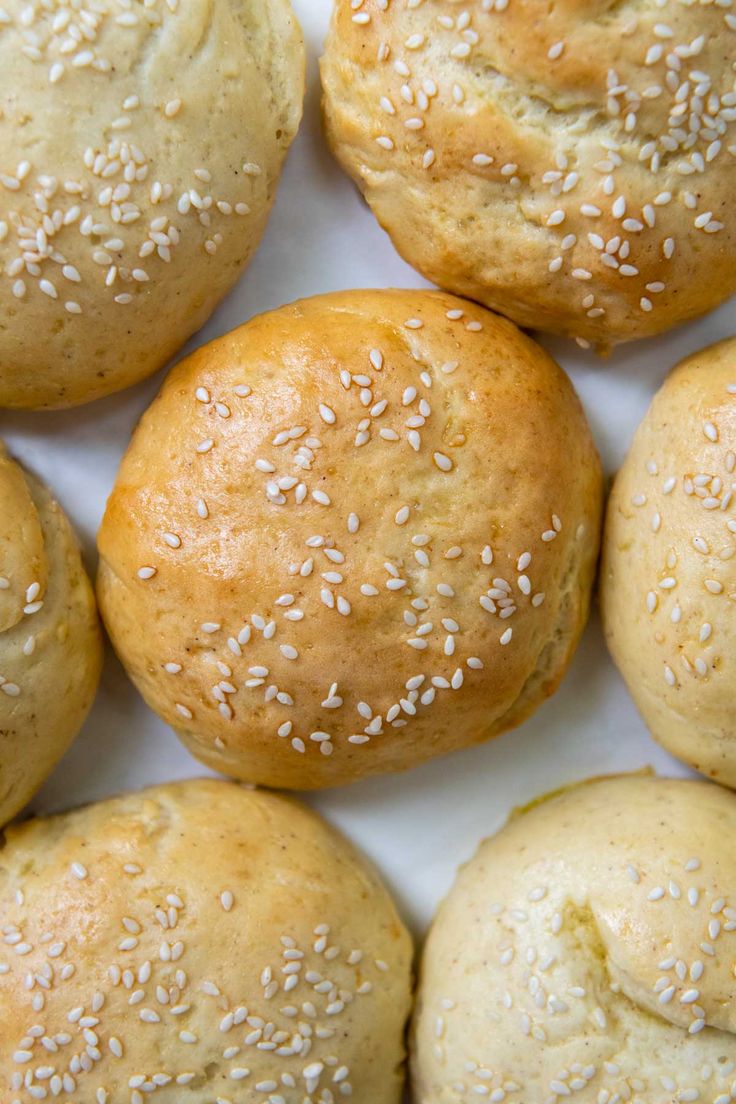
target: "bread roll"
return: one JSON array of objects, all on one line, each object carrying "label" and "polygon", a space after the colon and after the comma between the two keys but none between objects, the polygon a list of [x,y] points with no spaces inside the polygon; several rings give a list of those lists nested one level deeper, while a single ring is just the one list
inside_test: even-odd
[{"label": "bread roll", "polygon": [[733,969],[736,940],[736,796],[704,782],[664,780],[639,775],[595,781],[547,798],[517,816],[495,837],[486,841],[461,872],[435,920],[424,953],[412,1048],[415,1104],[498,1102],[533,1104],[636,1102],[642,1104],[731,1100],[736,1071],[736,1004]]},{"label": "bread roll", "polygon": [[585,625],[598,546],[602,489],[599,461],[580,405],[566,376],[542,350],[506,321],[443,293],[366,291],[322,296],[264,315],[195,353],[176,368],[142,421],[125,456],[100,529],[99,602],[116,650],[149,704],[206,764],[242,779],[291,788],[322,787],[412,766],[433,756],[475,743],[518,724],[555,690]]},{"label": "bread roll", "polygon": [[0,1036],[2,1100],[18,1104],[57,1098],[73,1104],[140,1104],[151,1099],[160,1104],[335,1104],[350,1097],[354,1104],[399,1104],[403,1079],[404,1027],[410,1004],[411,942],[378,877],[338,835],[312,813],[284,799],[212,780],[162,786],[10,830],[0,861]]},{"label": "bread roll", "polygon": [[736,86],[734,82],[734,15],[730,0],[722,4],[644,0],[636,5],[536,0],[390,2],[386,0],[337,0],[322,70],[326,129],[332,148],[404,258],[434,283],[501,311],[521,325],[567,335],[599,347],[658,333],[710,309],[736,291],[736,229],[732,198],[736,159]]},{"label": "bread roll", "polygon": [[736,452],[736,339],[730,339],[696,353],[677,366],[656,396],[616,480],[608,507],[601,581],[601,603],[608,646],[652,735],[677,757],[721,782],[736,788],[736,558]]},{"label": "bread roll", "polygon": [[4,0],[0,25],[0,407],[71,407],[128,386],[159,369],[206,320],[249,261],[263,231],[283,160],[299,123],[304,83],[303,41],[288,0],[241,0],[146,0],[145,4],[99,0],[90,6],[58,0],[30,6],[21,0]]},{"label": "bread roll", "polygon": [[102,663],[102,648],[93,593],[83,567],[76,538],[65,515],[44,486],[11,459],[0,442],[0,827],[23,807],[58,762],[81,727],[95,695]]}]

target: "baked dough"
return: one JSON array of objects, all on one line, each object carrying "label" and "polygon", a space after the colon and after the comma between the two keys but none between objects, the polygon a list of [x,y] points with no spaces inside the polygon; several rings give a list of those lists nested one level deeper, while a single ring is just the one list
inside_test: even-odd
[{"label": "baked dough", "polygon": [[161,367],[204,322],[237,279],[259,242],[274,196],[281,165],[300,120],[304,83],[303,41],[288,0],[96,0],[92,5],[53,0],[38,4],[4,0],[0,14],[0,407],[60,407],[79,404],[131,385]]},{"label": "baked dough", "polygon": [[677,757],[721,782],[736,788],[736,498],[736,338],[708,347],[685,360],[673,371],[653,401],[615,483],[608,507],[601,581],[601,603],[608,646],[652,735]]},{"label": "baked dough", "polygon": [[236,777],[275,786],[309,789],[412,766],[433,756],[478,742],[518,724],[555,690],[586,622],[598,546],[602,490],[600,465],[582,409],[567,377],[543,351],[505,320],[440,292],[362,291],[323,296],[269,313],[202,349],[177,367],[143,420],[123,461],[99,535],[101,608],[115,648],[148,703],[206,764]]},{"label": "baked dough", "polygon": [[591,782],[546,799],[517,816],[464,867],[436,919],[425,947],[412,1047],[415,1104],[476,1104],[482,1102],[610,1104],[628,1100],[643,1104],[729,1101],[736,1073],[736,1004],[733,969],[736,946],[736,795],[706,783],[632,776]]},{"label": "baked dough", "polygon": [[712,308],[736,291],[736,224],[733,205],[736,153],[735,15],[731,3],[645,0],[634,5],[572,0],[487,0],[468,4],[453,0],[337,0],[322,70],[326,127],[331,146],[405,259],[434,283],[501,311],[523,326],[569,335],[599,347],[660,332]]},{"label": "baked dough", "polygon": [[94,698],[100,676],[102,647],[93,592],[83,567],[76,538],[65,515],[44,486],[12,460],[0,442],[0,826],[19,812],[58,762],[81,727]]},{"label": "baked dough", "polygon": [[411,942],[384,887],[347,844],[312,812],[282,798],[211,780],[162,786],[10,830],[0,858],[0,1039],[2,1100],[20,1104],[59,1098],[70,1104],[142,1104],[152,1098],[159,1104],[340,1104],[399,1104],[404,1073],[404,1024],[410,1008]]}]

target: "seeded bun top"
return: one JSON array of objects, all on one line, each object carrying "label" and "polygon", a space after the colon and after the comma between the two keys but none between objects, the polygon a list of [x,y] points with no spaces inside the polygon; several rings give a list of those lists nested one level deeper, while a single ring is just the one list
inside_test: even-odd
[{"label": "seeded bun top", "polygon": [[349,846],[314,814],[277,796],[249,791],[212,779],[158,787],[11,830],[0,856],[0,1033],[2,1100],[28,1104],[57,1097],[67,1104],[142,1104],[153,1097],[159,1104],[259,1101],[263,1104],[337,1104],[349,1097],[356,1104],[398,1104],[403,1080],[404,1026],[410,1003],[411,942],[382,884]]},{"label": "seeded bun top", "polygon": [[485,843],[461,872],[437,916],[425,947],[413,1040],[415,1104],[514,1100],[554,1104],[564,1099],[589,1104],[635,1099],[640,1104],[730,1100],[736,1069],[733,965],[736,954],[736,795],[707,783],[633,776],[587,783],[537,803]]},{"label": "seeded bun top", "polygon": [[615,483],[608,507],[601,580],[601,603],[608,645],[653,736],[678,757],[724,784],[736,787],[736,718],[733,711],[736,688],[736,386],[736,338],[699,351],[678,365],[655,397]]},{"label": "seeded bun top", "polygon": [[733,67],[736,18],[732,3],[690,3],[683,0],[645,0],[635,6],[575,0],[494,0],[466,5],[449,0],[389,4],[384,0],[338,0],[322,67],[328,137],[338,158],[358,184],[402,255],[434,283],[501,311],[522,325],[569,335],[602,346],[656,333],[710,309],[736,291],[736,224],[732,199],[736,160],[736,75]]},{"label": "seeded bun top", "polygon": [[481,740],[519,722],[556,688],[585,622],[598,544],[602,489],[600,467],[583,412],[567,377],[543,351],[507,321],[443,293],[366,291],[326,295],[266,314],[195,353],[175,369],[137,430],[120,470],[99,535],[101,608],[118,653],[150,705],[181,734],[196,755],[223,772],[277,786],[314,788],[408,766]]},{"label": "seeded bun top", "polygon": [[102,649],[93,592],[81,562],[78,544],[69,522],[46,488],[12,461],[0,441],[0,826],[21,810],[60,759],[81,726],[94,698],[101,669]]},{"label": "seeded bun top", "polygon": [[143,4],[106,0],[72,5],[56,0],[35,6],[19,0],[5,0],[0,15],[0,298],[0,406],[47,407],[74,405],[128,386],[159,368],[197,330],[238,276],[258,242],[273,198],[280,168],[300,118],[304,73],[303,41],[288,1],[150,0]]}]

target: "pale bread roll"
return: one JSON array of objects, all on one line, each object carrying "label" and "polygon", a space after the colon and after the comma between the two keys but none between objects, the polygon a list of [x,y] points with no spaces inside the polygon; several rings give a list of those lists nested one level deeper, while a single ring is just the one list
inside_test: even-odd
[{"label": "pale bread roll", "polygon": [[730,339],[696,353],[677,366],[655,397],[614,484],[608,507],[601,578],[601,607],[608,646],[652,735],[677,757],[720,782],[736,787],[736,502],[736,339]]},{"label": "pale bread roll", "polygon": [[500,833],[484,843],[462,871],[435,919],[424,953],[412,1048],[414,1104],[513,1104],[613,1104],[618,1101],[657,1104],[731,1101],[736,1072],[736,1004],[733,968],[736,952],[736,795],[703,782],[664,780],[640,775],[593,781],[545,799],[516,815]]},{"label": "pale bread roll", "polygon": [[284,158],[301,118],[304,83],[304,51],[301,33],[287,0],[148,0],[144,3],[100,0],[87,4],[53,0],[36,5],[4,0],[0,19],[0,406],[40,408],[76,405],[128,386],[159,369],[206,320],[250,259],[262,235]]},{"label": "pale bread roll", "polygon": [[82,564],[78,543],[68,520],[47,489],[11,459],[0,442],[0,826],[19,812],[58,762],[81,727],[94,698],[102,665],[102,644],[92,589]]},{"label": "pale bread roll", "polygon": [[0,861],[0,1090],[3,1100],[18,1104],[61,1098],[67,1104],[184,1104],[340,1104],[399,1104],[403,1079],[404,1027],[410,1004],[411,942],[384,887],[351,847],[314,814],[285,799],[212,780],[161,786],[9,830]]},{"label": "pale bread roll", "polygon": [[119,472],[99,535],[101,609],[118,655],[150,705],[207,765],[246,780],[294,788],[315,788],[409,767],[434,756],[484,740],[519,723],[557,688],[585,624],[598,547],[602,489],[600,465],[581,406],[567,377],[548,356],[507,321],[440,292],[362,291],[320,296],[265,315],[198,351],[175,369],[140,424]]},{"label": "pale bread roll", "polygon": [[402,256],[432,282],[501,311],[523,326],[569,335],[599,347],[658,333],[714,307],[736,291],[736,226],[732,199],[736,166],[736,83],[733,65],[736,16],[731,0],[719,3],[644,0],[636,6],[575,0],[486,0],[472,4],[449,0],[337,0],[322,67],[326,129],[334,153],[358,185]]}]

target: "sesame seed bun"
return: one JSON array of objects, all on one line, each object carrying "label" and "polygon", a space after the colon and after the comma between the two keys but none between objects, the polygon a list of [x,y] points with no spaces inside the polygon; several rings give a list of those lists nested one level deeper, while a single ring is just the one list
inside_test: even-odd
[{"label": "sesame seed bun", "polygon": [[78,732],[94,699],[102,664],[102,647],[93,592],[83,567],[76,538],[67,519],[46,488],[11,459],[0,442],[0,826],[22,808],[46,778]]},{"label": "sesame seed bun", "polygon": [[20,1104],[59,1097],[67,1104],[142,1104],[153,1096],[158,1104],[246,1104],[335,1104],[349,1097],[356,1104],[398,1104],[403,1080],[404,1026],[410,1007],[411,942],[384,887],[348,844],[314,814],[285,799],[209,779],[162,786],[10,830],[0,857],[0,1034],[2,1100]]},{"label": "sesame seed bun", "polygon": [[736,488],[736,338],[703,349],[677,366],[655,397],[616,480],[608,507],[601,581],[601,603],[608,646],[652,735],[677,757],[719,781],[736,788],[736,721],[733,710],[736,687]]},{"label": "sesame seed bun", "polygon": [[334,153],[356,182],[402,256],[434,283],[499,310],[522,325],[567,335],[599,347],[658,333],[712,308],[736,291],[736,227],[732,198],[736,165],[736,88],[733,71],[735,16],[733,4],[644,1],[636,5],[537,0],[489,0],[469,6],[450,0],[398,4],[382,0],[337,0],[322,67],[326,129]]},{"label": "sesame seed bun", "polygon": [[594,781],[550,797],[515,818],[464,866],[436,917],[425,948],[411,1050],[415,1104],[518,1101],[555,1104],[564,1098],[592,1104],[631,1100],[646,1104],[680,1101],[728,1101],[736,1074],[733,970],[736,918],[735,795],[707,783],[631,776]]},{"label": "sesame seed bun", "polygon": [[4,0],[0,22],[0,407],[69,407],[127,387],[160,368],[203,323],[236,280],[259,242],[274,196],[282,162],[299,123],[304,87],[304,52],[301,34],[288,1],[148,0],[144,5],[100,0],[91,5],[52,0],[36,6]]},{"label": "sesame seed bun", "polygon": [[598,547],[602,491],[601,469],[582,409],[568,379],[547,354],[504,319],[442,293],[360,290],[314,298],[262,316],[192,355],[174,370],[136,432],[116,480],[99,535],[101,608],[117,653],[152,708],[174,728],[197,757],[224,773],[274,786],[314,789],[408,766],[485,739],[519,723],[556,689],[585,624]]}]

